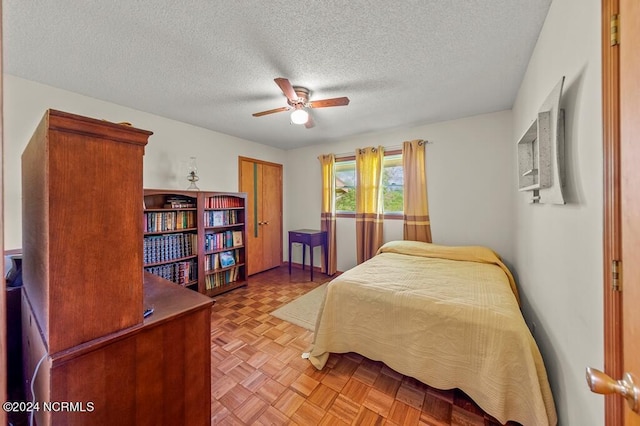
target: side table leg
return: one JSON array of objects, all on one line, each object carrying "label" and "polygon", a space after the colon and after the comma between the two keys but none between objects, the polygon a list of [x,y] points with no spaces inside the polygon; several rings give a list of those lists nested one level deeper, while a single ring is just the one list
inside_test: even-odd
[{"label": "side table leg", "polygon": [[328,275],[328,249],[327,233],[326,232],[324,233],[323,244],[324,253],[325,265],[325,274]]},{"label": "side table leg", "polygon": [[313,281],[313,271],[314,267],[313,256],[314,248],[311,244],[310,247],[310,273],[311,281]]},{"label": "side table leg", "polygon": [[291,270],[292,254],[291,250],[292,246],[291,239],[289,239],[289,254],[288,252],[289,258],[289,266],[288,264],[289,270],[289,275],[291,275]]}]

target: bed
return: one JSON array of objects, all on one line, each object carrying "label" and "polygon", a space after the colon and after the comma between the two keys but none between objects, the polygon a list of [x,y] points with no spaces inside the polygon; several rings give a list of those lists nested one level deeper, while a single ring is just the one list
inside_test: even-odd
[{"label": "bed", "polygon": [[322,369],[331,353],[355,352],[373,360],[381,361],[395,370],[438,389],[459,388],[472,398],[483,410],[504,424],[510,419],[525,425],[556,425],[557,419],[554,404],[540,352],[521,314],[517,290],[511,273],[492,250],[480,246],[453,247],[410,241],[393,241],[384,245],[373,258],[344,273],[330,282],[316,322],[314,341],[308,358],[317,369]]}]

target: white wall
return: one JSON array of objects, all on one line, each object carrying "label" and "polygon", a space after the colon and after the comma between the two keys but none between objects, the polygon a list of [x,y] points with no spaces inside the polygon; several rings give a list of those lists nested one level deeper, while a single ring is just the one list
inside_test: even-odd
[{"label": "white wall", "polygon": [[[526,194],[519,194],[515,204],[516,246],[515,270],[518,276],[524,312],[529,324],[535,324],[534,335],[545,359],[561,425],[603,425],[604,411],[604,398],[589,392],[585,380],[585,366],[603,367],[602,224],[602,160],[602,123],[600,32],[600,2],[596,0],[554,0],[530,62],[513,109],[513,140],[517,141],[533,120],[538,108],[561,77],[566,76],[562,105],[565,110],[567,177],[565,192],[566,205],[528,205]],[[516,162],[517,154],[513,144],[512,161]]]},{"label": "white wall", "polygon": [[[450,121],[354,137],[335,143],[308,147],[287,151],[286,167],[288,171],[285,191],[290,195],[285,209],[288,213],[287,229],[308,228],[319,228],[321,196],[320,169],[318,155],[330,153],[339,154],[352,154],[356,148],[371,146],[399,147],[404,140],[425,139],[431,141],[426,150],[428,196],[434,243],[453,245],[484,245],[496,250],[509,264],[514,259],[512,239],[512,209],[515,191],[512,181],[515,166],[511,154],[512,138],[511,111],[505,111]],[[337,242],[338,270],[344,271],[356,265],[355,220],[350,218],[339,218],[337,222]],[[402,220],[386,220],[384,224],[384,240],[402,239]],[[300,262],[299,249],[294,249],[293,260]]]},{"label": "white wall", "polygon": [[19,78],[4,74],[4,163],[5,249],[21,248],[21,154],[46,110],[50,108],[115,122],[129,121],[136,127],[154,132],[146,147],[144,159],[144,186],[150,188],[168,188],[185,189],[190,184],[186,179],[188,159],[191,155],[197,158],[200,180],[197,185],[203,190],[238,191],[238,156],[246,156],[282,164],[285,158],[284,151],[165,118]]}]

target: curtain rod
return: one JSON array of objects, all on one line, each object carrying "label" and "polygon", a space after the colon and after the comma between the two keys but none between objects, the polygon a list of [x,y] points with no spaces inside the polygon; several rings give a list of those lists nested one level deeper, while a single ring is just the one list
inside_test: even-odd
[{"label": "curtain rod", "polygon": [[[352,151],[353,152],[347,153],[334,154],[335,158],[339,158],[353,156],[355,155],[355,151],[357,148]],[[391,151],[395,150],[402,149],[403,145],[392,145],[394,146],[383,147],[385,151]],[[423,140],[426,144],[433,144],[433,141]]]}]

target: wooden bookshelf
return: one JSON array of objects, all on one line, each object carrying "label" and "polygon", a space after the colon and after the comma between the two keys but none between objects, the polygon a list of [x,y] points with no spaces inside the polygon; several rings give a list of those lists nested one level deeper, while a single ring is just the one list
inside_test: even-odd
[{"label": "wooden bookshelf", "polygon": [[246,193],[210,192],[201,192],[202,201],[203,237],[203,269],[203,287],[201,287],[203,293],[212,296],[246,285],[247,281],[246,250],[244,243],[246,239]]},{"label": "wooden bookshelf", "polygon": [[233,192],[198,191],[158,189],[144,189],[144,270],[206,295],[214,296],[247,284],[246,251],[246,194]]},{"label": "wooden bookshelf", "polygon": [[145,188],[144,193],[143,234],[143,265],[145,271],[180,285],[198,291],[198,273],[198,194],[193,192],[181,191],[149,190]]}]

